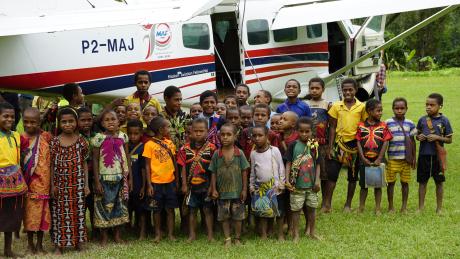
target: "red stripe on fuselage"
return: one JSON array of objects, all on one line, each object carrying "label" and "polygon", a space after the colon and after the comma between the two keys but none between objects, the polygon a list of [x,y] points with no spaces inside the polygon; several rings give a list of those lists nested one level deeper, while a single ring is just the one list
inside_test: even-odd
[{"label": "red stripe on fuselage", "polygon": [[255,69],[254,73],[254,69],[251,68],[246,70],[245,73],[247,75],[251,75],[257,73],[263,73],[276,71],[283,70],[299,68],[312,67],[326,67],[329,65],[326,63],[298,63],[294,64],[290,64],[278,65],[260,68]]},{"label": "red stripe on fuselage", "polygon": [[320,42],[318,43],[305,44],[299,45],[282,47],[265,49],[255,50],[251,50],[247,51],[247,55],[251,58],[267,56],[279,55],[288,54],[302,53],[317,52],[328,52],[328,42]]},{"label": "red stripe on fuselage", "polygon": [[43,88],[60,85],[70,82],[78,82],[87,81],[104,78],[114,77],[124,75],[133,74],[139,70],[145,70],[150,71],[187,66],[198,64],[214,62],[214,57],[210,55],[202,56],[155,61],[106,66],[64,70],[17,75],[0,77],[0,85],[3,87],[14,86],[23,90],[36,90]]}]

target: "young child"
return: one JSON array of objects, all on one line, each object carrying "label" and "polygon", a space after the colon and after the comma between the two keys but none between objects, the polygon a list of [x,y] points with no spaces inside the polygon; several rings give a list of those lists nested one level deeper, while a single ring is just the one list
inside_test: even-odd
[{"label": "young child", "polygon": [[63,92],[62,94],[64,98],[68,103],[69,106],[75,109],[78,109],[84,106],[84,95],[80,86],[76,83],[68,83],[63,86]]},{"label": "young child", "polygon": [[320,165],[318,162],[318,144],[313,137],[313,123],[311,119],[306,117],[302,117],[298,120],[297,129],[300,138],[289,146],[285,157],[286,161],[286,187],[290,192],[290,206],[292,213],[293,240],[297,243],[299,240],[299,224],[300,212],[305,205],[307,209],[306,218],[307,226],[305,233],[311,238],[315,239],[319,238],[315,234],[315,210],[318,205],[318,198],[317,193],[320,189],[319,177],[320,171]]},{"label": "young child", "polygon": [[243,105],[245,106],[241,106],[240,109],[241,125],[243,129],[249,128],[252,124],[253,116],[253,111],[252,107],[248,105]]},{"label": "young child", "polygon": [[311,111],[309,107],[305,102],[301,101],[298,97],[301,91],[300,81],[299,83],[296,79],[291,79],[286,82],[284,91],[287,97],[286,101],[278,106],[276,110],[277,113],[283,113],[287,111],[292,111],[296,113],[300,117],[306,116],[307,117],[312,117]]},{"label": "young child", "polygon": [[135,218],[139,225],[139,240],[144,240],[146,233],[146,212],[143,207],[145,191],[145,160],[143,156],[144,145],[141,140],[143,135],[143,123],[139,120],[132,120],[128,122],[127,128],[129,143],[129,154],[131,162],[132,184],[132,188],[129,199],[129,206],[128,206],[131,223],[135,221],[131,214],[135,211]]},{"label": "young child", "polygon": [[[33,254],[45,252],[43,248],[43,240],[44,232],[50,230],[51,220],[51,216],[49,207],[51,178],[50,166],[49,143],[52,137],[51,134],[40,129],[40,111],[36,108],[26,108],[23,113],[23,123],[25,132],[21,136],[21,160],[22,170],[28,186],[28,192],[26,198],[26,206],[24,218],[24,230],[27,231],[28,241],[28,251]],[[37,242],[35,246],[34,242],[34,234],[37,233]]]},{"label": "young child", "polygon": [[[372,166],[379,166],[384,160],[385,155],[389,142],[393,138],[385,122],[380,121],[382,114],[382,106],[381,102],[375,99],[371,99],[366,102],[366,112],[368,113],[369,117],[363,122],[358,123],[358,127],[356,135],[358,151],[360,159],[359,183],[361,188],[360,197],[359,212],[364,212],[365,204],[368,192],[368,188],[366,188],[365,177],[365,167]],[[382,192],[381,188],[374,188],[375,204],[375,212],[378,216],[381,212],[380,206],[381,202]]]},{"label": "young child", "polygon": [[126,129],[127,117],[127,108],[126,106],[122,104],[119,104],[114,107],[114,110],[117,115],[118,119],[120,123],[120,128],[123,132],[124,129]]},{"label": "young child", "polygon": [[237,108],[228,108],[226,114],[226,121],[231,123],[236,126],[239,132],[241,129],[241,123],[240,110]]},{"label": "young child", "polygon": [[52,139],[50,146],[51,170],[52,175],[51,190],[51,194],[53,199],[52,210],[52,240],[56,248],[55,253],[60,255],[65,247],[73,247],[80,251],[82,243],[86,242],[87,236],[85,210],[85,196],[89,195],[88,173],[86,160],[88,156],[89,148],[85,139],[78,134],[77,127],[78,115],[74,109],[69,107],[64,107],[59,111],[57,116],[58,122],[58,127],[61,133]]},{"label": "young child", "polygon": [[112,227],[115,243],[122,243],[123,241],[120,236],[120,226],[129,222],[128,211],[127,207],[129,190],[129,186],[133,186],[131,181],[128,185],[128,180],[132,181],[131,177],[130,158],[127,154],[128,148],[128,138],[125,133],[119,131],[119,122],[115,112],[112,110],[104,110],[100,116],[101,124],[105,130],[104,133],[99,133],[92,138],[93,154],[94,187],[95,193],[94,197],[95,215],[94,223],[96,227],[100,229],[101,233],[101,245],[106,246],[108,239],[108,229]]},{"label": "young child", "polygon": [[159,115],[158,112],[154,106],[149,105],[145,107],[142,112],[142,121],[144,122],[145,126],[144,128],[148,127],[147,126],[153,118]]},{"label": "young child", "polygon": [[225,122],[224,118],[220,117],[215,111],[218,99],[216,93],[208,90],[203,92],[200,96],[200,104],[203,109],[203,113],[199,116],[208,119],[208,125],[209,129],[208,136],[207,140],[218,147],[220,146],[220,142],[218,136],[218,131],[223,123]]},{"label": "young child", "polygon": [[328,110],[330,109],[331,103],[323,99],[322,95],[325,89],[324,81],[320,78],[312,78],[309,82],[309,95],[310,99],[306,102],[309,106],[312,113],[312,117],[314,125],[314,135],[319,144],[319,160],[321,167],[320,177],[321,181],[321,188],[322,196],[321,211],[323,212],[327,211],[325,199],[326,193],[326,186],[328,178],[327,179],[326,161],[327,149],[328,145],[327,133],[329,116],[328,115]]},{"label": "young child", "polygon": [[195,103],[191,105],[190,110],[190,117],[193,119],[195,119],[199,117],[199,115],[203,113],[203,110],[200,104],[201,103]]},{"label": "young child", "polygon": [[296,130],[298,118],[297,114],[291,111],[287,111],[282,114],[281,119],[279,122],[279,128],[282,132],[281,141],[281,147],[280,151],[284,154],[291,143],[295,142],[298,139],[299,135],[297,131]]},{"label": "young child", "polygon": [[216,113],[220,116],[224,118],[225,118],[227,108],[225,104],[223,103],[217,103],[216,108]]},{"label": "young child", "polygon": [[248,105],[248,103],[247,101],[250,95],[250,93],[249,86],[245,84],[240,84],[236,86],[235,91],[235,95],[237,98],[237,103],[239,107],[246,105]]},{"label": "young child", "polygon": [[214,145],[206,141],[208,130],[207,120],[203,118],[197,118],[192,123],[191,141],[187,143],[179,150],[177,163],[181,167],[182,181],[182,192],[185,196],[185,204],[190,209],[189,213],[189,242],[196,240],[196,224],[197,218],[196,213],[198,209],[203,209],[204,213],[204,219],[206,223],[207,234],[208,241],[213,241],[213,218],[212,202],[210,198],[211,194],[211,173],[209,170],[209,166],[212,157],[216,149]]},{"label": "young child", "polygon": [[146,194],[150,198],[148,202],[154,214],[155,236],[154,242],[158,243],[161,239],[161,211],[165,208],[167,215],[167,228],[169,240],[175,241],[174,230],[174,226],[175,218],[174,209],[178,207],[177,194],[176,194],[178,183],[177,166],[175,157],[176,151],[176,147],[169,138],[169,129],[170,125],[169,121],[160,116],[153,118],[149,126],[154,135],[144,146],[143,158],[145,156],[146,180]]},{"label": "young child", "polygon": [[281,128],[280,127],[280,123],[282,116],[282,114],[277,113],[273,115],[272,116],[270,122],[270,129],[276,133],[281,134],[282,132]]},{"label": "young child", "polygon": [[14,257],[18,256],[12,251],[13,232],[19,232],[24,214],[24,200],[27,190],[27,185],[22,174],[20,166],[20,145],[21,145],[19,133],[11,131],[12,127],[15,122],[15,111],[13,106],[3,101],[0,105],[0,199],[1,203],[0,210],[0,232],[4,232],[4,257]]},{"label": "young child", "polygon": [[[387,193],[389,206],[388,208],[389,212],[394,212],[393,200],[394,192],[394,188],[396,180],[396,174],[400,173],[400,178],[402,190],[402,205],[400,210],[401,214],[407,212],[407,203],[409,191],[409,183],[411,179],[411,168],[415,170],[416,162],[416,153],[414,136],[418,133],[415,125],[411,120],[404,118],[408,108],[407,101],[405,98],[395,98],[392,105],[394,117],[385,121],[393,137],[389,142],[387,168],[386,166]],[[409,140],[413,148],[410,150],[406,150],[405,145],[406,140]],[[406,161],[408,157],[412,158],[411,162]],[[412,154],[405,154],[408,152],[412,152]]]},{"label": "young child", "polygon": [[443,183],[445,180],[445,164],[443,167],[442,157],[440,157],[437,150],[441,150],[444,144],[448,144],[452,143],[452,139],[453,131],[450,123],[447,117],[439,112],[443,105],[443,96],[437,93],[432,93],[427,97],[426,104],[426,115],[420,118],[417,124],[417,140],[420,141],[420,145],[417,170],[417,181],[419,184],[419,211],[423,211],[426,192],[426,188],[430,175],[434,179],[436,186],[436,197],[437,207],[436,211],[439,215],[442,209],[443,191]]},{"label": "young child", "polygon": [[126,115],[127,121],[130,120],[140,120],[142,115],[141,112],[141,107],[139,103],[136,103],[132,102],[134,103],[129,103],[127,106],[127,111]]},{"label": "young child", "polygon": [[[283,226],[284,220],[284,211],[280,211],[283,206],[278,206],[285,201],[277,198],[284,191],[285,177],[285,169],[281,154],[278,148],[270,145],[268,141],[268,129],[263,125],[256,125],[251,130],[252,139],[256,147],[250,154],[251,168],[249,189],[252,197],[252,209],[254,213],[259,219],[259,227],[262,240],[267,239],[267,219],[272,218],[277,218],[278,222],[278,240],[284,240]],[[265,204],[268,199],[270,202],[270,207]]]},{"label": "young child", "polygon": [[[244,204],[247,196],[247,186],[248,180],[247,171],[250,166],[243,152],[234,145],[236,138],[237,129],[232,123],[226,123],[221,127],[219,135],[222,145],[213,155],[209,169],[212,173],[211,183],[212,187],[212,197],[218,200],[218,219],[222,224],[225,240],[225,247],[231,246],[231,230],[233,226],[235,230],[235,244],[239,246],[241,238],[242,222],[245,217],[245,208]],[[233,220],[233,225],[230,224],[230,220]]]},{"label": "young child", "polygon": [[224,101],[223,101],[227,108],[227,109],[234,108],[238,108],[238,106],[237,97],[234,95],[229,95],[225,97]]}]

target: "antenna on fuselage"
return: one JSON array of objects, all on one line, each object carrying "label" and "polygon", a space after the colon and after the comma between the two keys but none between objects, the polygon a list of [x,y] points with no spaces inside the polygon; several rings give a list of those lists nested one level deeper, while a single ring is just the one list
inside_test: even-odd
[{"label": "antenna on fuselage", "polygon": [[89,5],[93,8],[95,8],[95,5],[93,4],[88,0],[85,1],[89,4],[91,4]]}]

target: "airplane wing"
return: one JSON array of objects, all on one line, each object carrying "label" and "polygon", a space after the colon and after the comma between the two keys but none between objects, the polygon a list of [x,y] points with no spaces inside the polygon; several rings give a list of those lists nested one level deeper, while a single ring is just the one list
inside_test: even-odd
[{"label": "airplane wing", "polygon": [[441,7],[460,4],[460,0],[322,0],[318,1],[306,0],[296,0],[294,1],[284,1],[283,4],[276,15],[273,23],[271,27],[272,30],[316,24],[344,20],[366,17],[388,14],[412,11],[426,9]]},{"label": "airplane wing", "polygon": [[40,1],[20,0],[15,1],[5,0],[0,0],[0,36],[7,36],[84,29],[138,24],[143,25],[170,22],[179,22],[188,20],[213,7],[219,4],[223,0],[149,0],[128,0],[119,2],[114,0],[44,0]]}]

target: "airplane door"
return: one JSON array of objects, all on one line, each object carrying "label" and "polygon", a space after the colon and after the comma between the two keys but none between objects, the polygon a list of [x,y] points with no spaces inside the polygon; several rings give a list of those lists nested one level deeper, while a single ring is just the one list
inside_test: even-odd
[{"label": "airplane door", "polygon": [[[353,61],[360,57],[364,55],[373,49],[379,46],[384,43],[384,36],[386,16],[385,15],[381,16],[377,16],[369,17],[353,38]],[[382,61],[379,54],[377,54],[372,57],[360,63],[353,68],[353,74],[356,75],[366,74],[378,72],[380,65]]]}]

